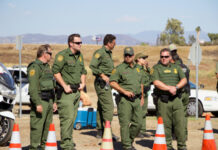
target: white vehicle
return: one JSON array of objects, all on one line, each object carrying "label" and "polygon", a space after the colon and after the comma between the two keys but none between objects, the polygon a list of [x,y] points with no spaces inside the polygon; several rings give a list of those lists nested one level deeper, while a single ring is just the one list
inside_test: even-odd
[{"label": "white vehicle", "polygon": [[[216,116],[218,117],[218,95],[217,91],[207,90],[205,90],[199,89],[198,94],[198,113],[200,117],[203,113],[204,112],[211,112]],[[187,112],[189,116],[195,116],[196,110],[195,105],[196,107],[196,89],[195,91],[196,85],[191,82],[189,82],[191,89],[191,93],[189,99],[189,103],[187,107]],[[148,112],[155,112],[156,110],[156,108],[153,102],[153,98],[151,94],[153,93],[154,86],[152,85],[150,90],[148,93]],[[115,91],[114,89],[112,90],[113,100],[116,108],[115,99],[115,95],[118,94],[117,91]]]},{"label": "white vehicle", "polygon": [[[30,97],[28,93],[29,84],[28,82],[27,71],[27,67],[23,66],[21,68],[21,74],[22,86],[21,84],[22,90],[22,104],[30,104]],[[16,91],[17,93],[15,99],[16,103],[19,103],[20,95],[19,87],[20,83],[19,78],[19,66],[12,66],[14,67],[9,67],[7,68],[8,70],[11,74],[15,82]]]}]

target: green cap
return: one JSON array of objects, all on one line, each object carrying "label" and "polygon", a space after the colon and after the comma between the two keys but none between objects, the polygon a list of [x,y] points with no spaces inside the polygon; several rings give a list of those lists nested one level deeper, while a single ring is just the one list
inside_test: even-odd
[{"label": "green cap", "polygon": [[138,58],[148,58],[148,55],[144,55],[143,53],[137,53],[135,56],[134,60],[136,61]]},{"label": "green cap", "polygon": [[124,50],[124,56],[125,54],[134,55],[134,51],[132,47],[125,47]]},{"label": "green cap", "polygon": [[172,43],[172,44],[169,45],[170,52],[171,51],[177,50],[176,45]]}]

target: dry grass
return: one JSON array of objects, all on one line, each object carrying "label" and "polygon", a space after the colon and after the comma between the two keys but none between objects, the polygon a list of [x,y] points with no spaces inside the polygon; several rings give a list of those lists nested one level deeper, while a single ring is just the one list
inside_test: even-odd
[{"label": "dry grass", "polygon": [[[202,52],[202,60],[199,66],[199,83],[205,84],[205,89],[215,90],[216,86],[215,69],[215,64],[218,59],[218,46],[201,46]],[[1,62],[7,66],[11,66],[19,64],[19,54],[18,50],[15,50],[15,44],[0,44],[0,58]],[[101,47],[100,45],[83,45],[81,50],[84,56],[85,64],[86,68],[88,72],[87,79],[87,85],[90,92],[94,92],[93,83],[94,79],[92,75],[91,71],[88,67],[93,54],[95,50]],[[149,57],[148,60],[151,67],[158,61],[159,57],[159,53],[160,49],[165,48],[161,46],[134,46],[135,53],[142,52],[150,56]],[[35,59],[36,55],[37,48],[39,47],[39,44],[24,44],[22,52],[22,65],[26,65]],[[178,52],[180,56],[183,60],[185,64],[189,66],[191,71],[191,75],[190,77],[191,81],[195,82],[195,67],[188,60],[188,55],[190,47],[188,46],[184,46],[182,47],[178,47]],[[125,46],[116,46],[113,52],[113,58],[115,66],[123,61],[123,50]],[[61,50],[67,48],[67,44],[56,44],[52,45],[53,49],[53,58]],[[51,64],[54,63],[52,59]]]}]

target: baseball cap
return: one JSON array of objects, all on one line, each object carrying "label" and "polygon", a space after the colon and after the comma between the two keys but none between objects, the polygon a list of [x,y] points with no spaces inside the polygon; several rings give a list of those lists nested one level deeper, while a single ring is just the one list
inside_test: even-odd
[{"label": "baseball cap", "polygon": [[135,62],[138,58],[148,58],[148,55],[146,55],[142,53],[137,53],[135,56],[135,60],[134,58]]},{"label": "baseball cap", "polygon": [[134,55],[134,51],[132,47],[125,47],[124,50],[124,56],[125,54]]},{"label": "baseball cap", "polygon": [[176,45],[172,43],[172,44],[169,45],[170,52],[171,51],[177,50]]}]

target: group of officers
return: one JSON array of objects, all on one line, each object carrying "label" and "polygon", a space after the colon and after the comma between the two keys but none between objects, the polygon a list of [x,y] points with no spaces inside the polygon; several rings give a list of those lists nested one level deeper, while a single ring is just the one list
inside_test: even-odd
[{"label": "group of officers", "polygon": [[[165,48],[160,51],[160,59],[157,64],[152,67],[154,68],[149,68],[147,60],[148,56],[142,53],[135,54],[133,47],[125,47],[123,55],[124,61],[115,68],[112,56],[112,51],[116,44],[116,37],[111,34],[107,34],[104,38],[102,48],[95,51],[89,66],[95,78],[94,85],[98,97],[97,108],[97,138],[102,138],[105,121],[112,122],[114,107],[111,90],[112,88],[118,91],[119,94],[116,97],[120,127],[120,131],[122,146],[123,150],[135,150],[133,144],[135,137],[139,136],[141,138],[150,136],[146,132],[146,117],[148,101],[148,92],[152,83],[155,87],[153,95],[153,99],[157,110],[157,117],[161,116],[163,119],[166,137],[167,146],[168,150],[173,150],[172,143],[172,137],[175,137],[177,141],[177,146],[179,150],[186,150],[187,130],[187,116],[186,112],[190,90],[188,82],[189,74],[189,69],[183,64],[181,58],[178,56],[176,46],[172,43],[169,48]],[[79,34],[73,34],[68,37],[68,48],[57,53],[52,67],[48,64],[52,57],[52,49],[50,45],[42,45],[38,48],[36,60],[30,63],[27,68],[28,72],[30,100],[31,101],[30,124],[31,128],[30,137],[30,150],[35,150],[38,148],[44,149],[53,113],[58,109],[61,132],[61,141],[60,145],[63,150],[75,150],[75,144],[72,137],[73,131],[73,127],[76,117],[80,99],[80,91],[84,90],[86,83],[86,76],[87,72],[85,68],[83,56],[80,51],[82,43],[81,38]],[[113,140],[117,141],[119,138],[113,134]]]}]

